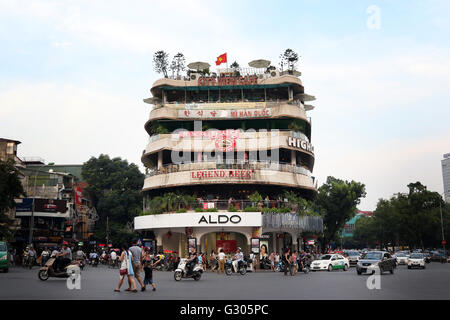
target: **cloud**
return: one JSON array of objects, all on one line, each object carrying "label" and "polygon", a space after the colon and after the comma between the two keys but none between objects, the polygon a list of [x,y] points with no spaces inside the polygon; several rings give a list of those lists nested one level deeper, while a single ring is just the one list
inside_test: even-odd
[{"label": "cloud", "polygon": [[52,46],[57,47],[67,47],[72,46],[72,43],[67,41],[62,41],[58,42],[54,41],[56,42],[52,42]]}]

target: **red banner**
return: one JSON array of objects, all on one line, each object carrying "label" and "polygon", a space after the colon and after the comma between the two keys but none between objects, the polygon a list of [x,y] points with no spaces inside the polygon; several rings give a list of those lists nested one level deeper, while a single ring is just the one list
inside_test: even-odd
[{"label": "red banner", "polygon": [[75,190],[75,201],[76,205],[82,205],[82,189],[80,187],[76,187]]},{"label": "red banner", "polygon": [[223,249],[225,253],[232,253],[236,252],[236,240],[216,240],[216,245],[217,251],[220,247],[221,248]]}]

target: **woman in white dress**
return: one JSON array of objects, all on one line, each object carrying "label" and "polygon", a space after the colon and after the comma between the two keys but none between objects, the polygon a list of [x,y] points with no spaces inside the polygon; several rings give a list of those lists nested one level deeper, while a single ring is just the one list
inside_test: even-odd
[{"label": "woman in white dress", "polygon": [[122,251],[119,261],[121,262],[120,271],[119,269],[120,275],[120,279],[118,285],[118,287],[113,291],[118,292],[120,292],[120,289],[122,285],[124,278],[127,277],[128,279],[129,288],[125,291],[137,292],[136,285],[134,279],[134,275],[132,266],[131,261],[131,252],[128,251],[126,245],[122,245],[121,247]]}]

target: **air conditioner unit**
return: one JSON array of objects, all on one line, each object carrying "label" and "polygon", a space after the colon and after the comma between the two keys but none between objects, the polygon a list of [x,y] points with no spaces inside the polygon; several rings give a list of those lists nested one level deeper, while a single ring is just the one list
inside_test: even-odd
[{"label": "air conditioner unit", "polygon": [[260,79],[263,79],[265,77],[263,76],[265,75],[262,74],[258,75],[259,80]]},{"label": "air conditioner unit", "polygon": [[200,76],[200,74],[198,73],[191,73],[190,76],[190,80],[197,80]]},{"label": "air conditioner unit", "polygon": [[271,70],[270,73],[271,77],[279,77],[280,75],[280,74],[279,70]]}]

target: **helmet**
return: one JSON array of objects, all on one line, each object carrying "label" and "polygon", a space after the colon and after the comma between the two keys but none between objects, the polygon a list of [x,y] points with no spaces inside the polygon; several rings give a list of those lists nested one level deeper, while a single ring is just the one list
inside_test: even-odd
[{"label": "helmet", "polygon": [[241,251],[241,248],[239,247],[238,246],[237,250]]}]

